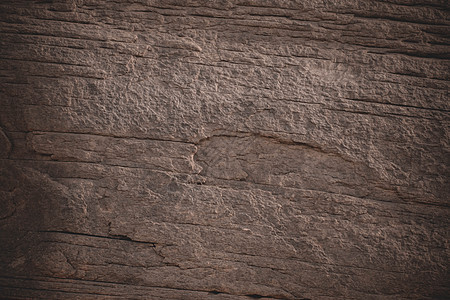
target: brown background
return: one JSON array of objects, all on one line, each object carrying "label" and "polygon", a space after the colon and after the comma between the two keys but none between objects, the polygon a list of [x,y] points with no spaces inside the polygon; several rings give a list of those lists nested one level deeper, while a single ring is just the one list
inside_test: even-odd
[{"label": "brown background", "polygon": [[70,1],[14,1],[0,1],[0,294],[3,298],[84,299],[126,298],[131,299],[379,299],[443,299],[449,297],[449,77],[449,6],[446,0],[326,1],[243,0],[205,1],[117,1],[84,0]]}]

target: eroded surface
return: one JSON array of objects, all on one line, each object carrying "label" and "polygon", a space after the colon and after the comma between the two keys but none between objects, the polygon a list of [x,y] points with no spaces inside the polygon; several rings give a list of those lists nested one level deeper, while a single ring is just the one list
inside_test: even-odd
[{"label": "eroded surface", "polygon": [[10,298],[79,299],[117,298],[158,299],[435,299],[449,296],[449,102],[449,18],[447,1],[270,1],[126,1],[2,1],[0,5],[0,297]]}]

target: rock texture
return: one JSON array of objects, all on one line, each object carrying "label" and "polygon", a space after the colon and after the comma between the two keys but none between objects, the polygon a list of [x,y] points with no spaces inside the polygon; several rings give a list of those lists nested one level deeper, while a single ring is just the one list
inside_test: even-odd
[{"label": "rock texture", "polygon": [[449,147],[450,14],[447,0],[308,1],[260,0],[120,1],[78,0],[26,1],[0,1],[0,297],[8,299],[243,299],[446,299],[450,296],[449,265]]}]

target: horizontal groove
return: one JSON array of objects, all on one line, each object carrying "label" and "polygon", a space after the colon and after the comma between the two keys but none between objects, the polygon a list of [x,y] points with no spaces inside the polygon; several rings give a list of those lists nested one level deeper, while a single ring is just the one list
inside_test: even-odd
[{"label": "horizontal groove", "polygon": [[82,233],[72,232],[68,231],[48,230],[41,230],[36,232],[41,233],[53,233],[67,235],[82,236],[96,238],[125,241],[130,242],[150,245],[155,248],[156,243],[143,241],[140,241],[132,239],[126,236],[118,235],[112,235],[104,236],[92,234]]}]

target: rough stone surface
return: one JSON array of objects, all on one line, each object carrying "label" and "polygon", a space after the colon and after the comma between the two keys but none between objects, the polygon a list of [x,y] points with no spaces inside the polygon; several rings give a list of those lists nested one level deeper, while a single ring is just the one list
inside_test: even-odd
[{"label": "rough stone surface", "polygon": [[262,0],[122,1],[78,0],[28,1],[0,1],[0,297],[8,299],[339,299],[447,299],[450,295],[449,264],[450,62],[450,14],[447,0],[307,1]]}]

